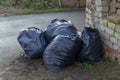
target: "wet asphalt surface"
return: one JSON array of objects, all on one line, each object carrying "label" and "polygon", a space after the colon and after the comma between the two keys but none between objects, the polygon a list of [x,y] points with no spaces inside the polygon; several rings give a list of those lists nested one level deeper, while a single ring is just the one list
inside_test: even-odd
[{"label": "wet asphalt surface", "polygon": [[62,18],[68,20],[70,20],[78,30],[78,31],[82,31],[83,28],[85,24],[85,10],[80,10],[78,11],[72,11],[62,12],[54,13],[38,14],[24,15],[12,16],[4,17],[0,17],[0,71],[2,71],[6,68],[5,67],[9,65],[9,63],[17,58],[23,53],[25,52],[21,49],[21,48],[18,42],[17,43],[17,38],[21,29],[24,29],[29,27],[33,27],[33,26],[43,30],[45,30],[47,26],[50,22],[52,19],[57,18]]}]

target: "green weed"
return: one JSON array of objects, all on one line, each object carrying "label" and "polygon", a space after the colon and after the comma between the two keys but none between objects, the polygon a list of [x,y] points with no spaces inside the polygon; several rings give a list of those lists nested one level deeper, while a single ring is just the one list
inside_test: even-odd
[{"label": "green weed", "polygon": [[92,66],[93,65],[87,62],[84,62],[83,64],[85,68],[91,68]]},{"label": "green weed", "polygon": [[72,80],[72,78],[71,77],[68,77],[64,78],[64,80]]},{"label": "green weed", "polygon": [[7,6],[7,2],[4,0],[0,0],[0,5]]}]

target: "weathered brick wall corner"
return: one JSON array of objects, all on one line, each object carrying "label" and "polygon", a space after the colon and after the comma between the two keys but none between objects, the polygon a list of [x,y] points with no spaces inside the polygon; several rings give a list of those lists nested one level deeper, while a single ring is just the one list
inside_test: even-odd
[{"label": "weathered brick wall corner", "polygon": [[87,0],[86,7],[86,26],[90,26],[94,28],[96,28],[100,31],[101,37],[104,43],[105,47],[106,53],[110,53],[109,54],[120,62],[120,0]]}]

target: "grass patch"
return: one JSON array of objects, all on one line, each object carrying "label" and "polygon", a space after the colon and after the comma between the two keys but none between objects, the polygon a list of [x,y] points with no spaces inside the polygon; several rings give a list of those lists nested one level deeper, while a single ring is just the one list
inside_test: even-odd
[{"label": "grass patch", "polygon": [[68,77],[64,78],[64,80],[72,80],[72,78],[71,77]]},{"label": "grass patch", "polygon": [[11,7],[0,6],[0,9],[1,13],[6,14],[6,13],[10,15],[10,14],[17,15],[31,14],[39,14],[44,13],[57,12],[69,11],[74,10],[78,10],[81,8],[75,8],[61,7],[62,8],[58,7],[52,8],[46,9],[48,8],[40,9],[27,9],[29,8],[23,9],[19,8]]},{"label": "grass patch", "polygon": [[84,62],[83,65],[84,67],[89,69],[92,68],[92,64],[88,63],[89,62]]},{"label": "grass patch", "polygon": [[53,12],[60,12],[74,10],[78,10],[74,8],[64,8],[66,7],[61,8],[55,7],[57,8],[44,9],[37,10],[31,9],[24,9],[22,10],[18,13],[15,14],[35,14],[46,13],[50,12],[48,13]]},{"label": "grass patch", "polygon": [[0,0],[0,5],[7,6],[8,5],[6,1],[4,0]]}]

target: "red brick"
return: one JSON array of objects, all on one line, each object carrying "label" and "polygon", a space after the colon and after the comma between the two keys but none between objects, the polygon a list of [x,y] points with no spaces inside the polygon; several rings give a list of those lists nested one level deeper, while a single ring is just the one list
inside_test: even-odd
[{"label": "red brick", "polygon": [[110,54],[114,54],[114,51],[110,48],[108,46],[107,50]]},{"label": "red brick", "polygon": [[116,58],[119,59],[120,59],[120,54],[117,54]]},{"label": "red brick", "polygon": [[106,51],[112,56],[115,57],[117,56],[116,52],[112,49],[108,47]]}]

